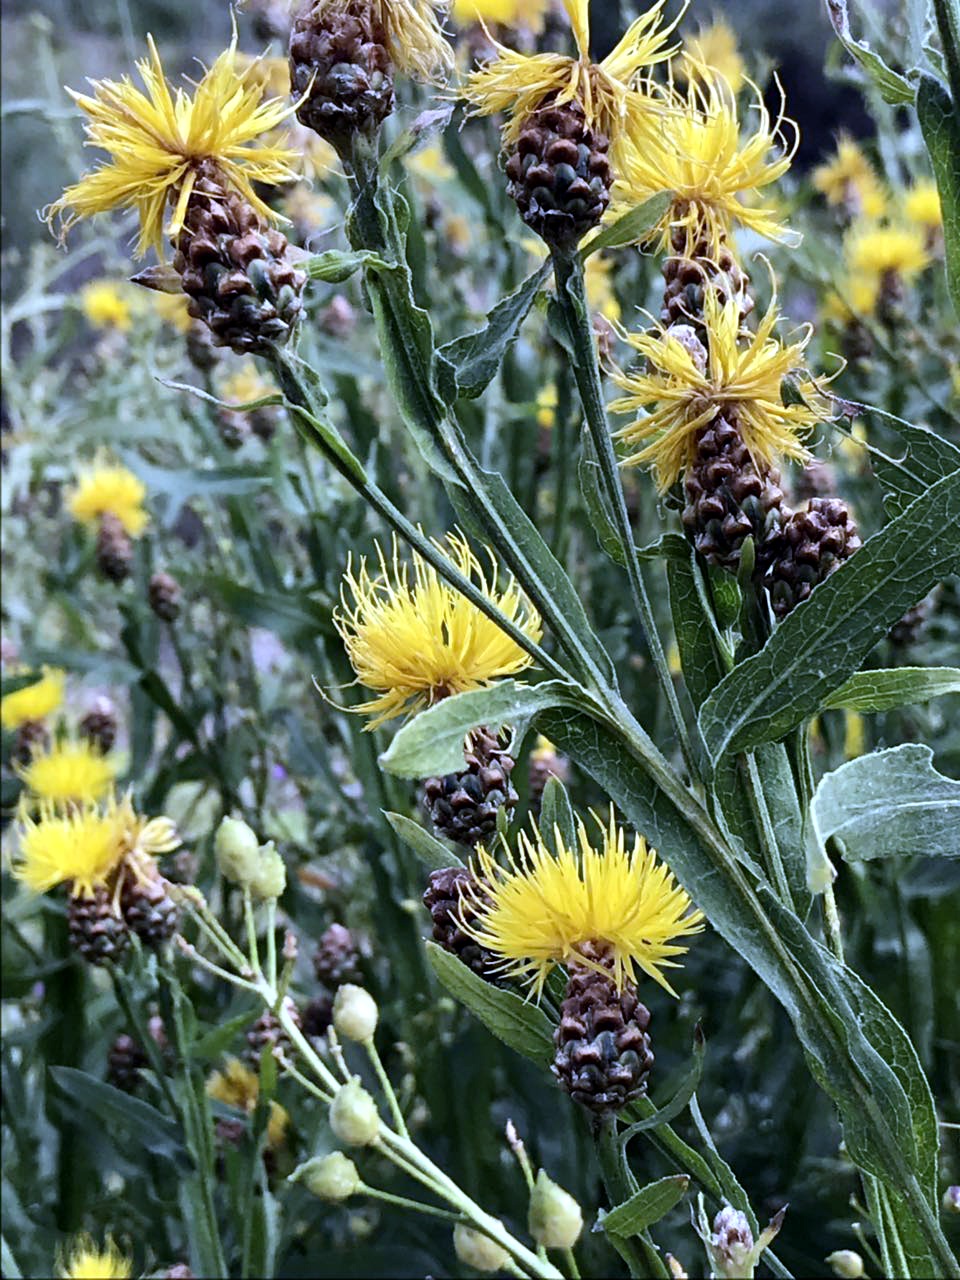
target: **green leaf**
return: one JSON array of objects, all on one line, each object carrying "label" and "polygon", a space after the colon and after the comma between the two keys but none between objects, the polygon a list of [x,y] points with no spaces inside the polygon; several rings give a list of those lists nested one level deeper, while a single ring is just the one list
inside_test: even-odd
[{"label": "green leaf", "polygon": [[453,997],[462,1003],[496,1036],[516,1051],[546,1068],[554,1057],[553,1028],[546,1014],[536,1005],[507,990],[495,987],[481,978],[454,956],[436,944],[428,941],[426,947],[429,961],[440,982]]},{"label": "green leaf", "polygon": [[960,568],[960,472],[938,481],[824,582],[779,625],[761,652],[744,661],[725,677],[700,709],[702,735],[714,762],[722,756],[782,738],[811,715],[856,671],[875,644],[903,614],[943,578]]},{"label": "green leaf", "polygon": [[645,1132],[661,1127],[674,1119],[686,1109],[698,1087],[702,1073],[705,1049],[705,1039],[699,1022],[695,1028],[693,1050],[693,1063],[670,1100],[650,1115],[630,1125],[621,1135],[621,1141],[625,1143],[638,1133]]},{"label": "green leaf", "polygon": [[220,1025],[211,1028],[194,1043],[191,1053],[194,1058],[203,1062],[213,1062],[219,1059],[230,1047],[238,1036],[248,1028],[257,1016],[257,1009],[252,1009],[239,1014]]},{"label": "green leaf", "polygon": [[401,728],[379,761],[384,769],[400,777],[420,778],[453,772],[463,767],[464,739],[470,731],[482,725],[493,731],[509,725],[520,737],[531,717],[541,710],[571,702],[578,690],[562,681],[549,681],[534,685],[525,685],[506,678],[487,688],[454,695],[421,712]]},{"label": "green leaf", "polygon": [[405,816],[394,812],[384,811],[384,816],[400,839],[407,845],[429,871],[437,870],[451,866],[464,866],[462,860],[453,849],[425,830],[420,824]]},{"label": "green leaf", "polygon": [[916,95],[916,107],[922,134],[928,151],[939,191],[942,211],[947,282],[956,313],[960,317],[960,108],[942,83],[934,77],[924,73],[920,77]]},{"label": "green leaf", "polygon": [[499,302],[490,313],[484,327],[474,333],[457,338],[441,347],[439,353],[453,368],[459,395],[468,398],[478,397],[496,375],[506,353],[516,340],[520,329],[538,294],[544,286],[551,272],[550,261],[544,263],[513,292]]},{"label": "green leaf", "polygon": [[126,1132],[131,1142],[159,1158],[168,1160],[184,1172],[191,1167],[179,1126],[149,1103],[124,1092],[77,1069],[63,1066],[50,1066],[50,1073],[58,1089],[69,1104],[89,1112],[103,1123],[107,1132],[112,1134],[119,1128]]},{"label": "green leaf", "polygon": [[872,468],[883,488],[885,508],[891,517],[899,516],[914,499],[923,495],[930,487],[944,476],[960,470],[960,449],[927,427],[910,423],[877,407],[844,400],[844,412],[850,416],[860,414],[877,417],[900,436],[904,447],[902,455],[895,459],[869,441],[863,442],[870,455]]},{"label": "green leaf", "polygon": [[177,702],[166,683],[156,670],[143,671],[139,681],[139,686],[149,699],[165,713],[181,737],[197,745],[199,741],[197,728],[184,710]]},{"label": "green leaf", "polygon": [[960,783],[942,776],[932,765],[933,753],[927,745],[905,744],[851,760],[821,779],[812,801],[812,817],[823,842],[832,837],[840,843],[846,861],[851,862],[884,857],[906,858],[911,856],[960,857]]},{"label": "green leaf", "polygon": [[543,791],[538,825],[545,842],[557,854],[555,830],[559,831],[560,839],[568,849],[577,848],[575,816],[567,791],[562,782],[556,776],[550,776],[547,781]]},{"label": "green leaf", "polygon": [[661,192],[651,197],[608,225],[581,250],[581,258],[585,261],[590,255],[599,250],[623,247],[645,242],[673,200],[673,192]]},{"label": "green leaf", "polygon": [[860,64],[871,78],[885,102],[894,105],[913,102],[914,94],[909,80],[889,67],[878,53],[865,41],[855,39],[851,31],[846,0],[826,0],[826,10],[833,28],[844,47]]},{"label": "green leaf", "polygon": [[950,694],[960,693],[960,668],[936,667],[932,668],[903,667],[859,672],[828,696],[823,705],[823,709],[844,709],[862,712],[877,712],[919,703]]},{"label": "green leaf", "polygon": [[607,1234],[627,1238],[638,1235],[665,1216],[687,1192],[690,1180],[686,1175],[672,1175],[649,1184],[612,1210],[599,1216],[597,1225]]},{"label": "green leaf", "polygon": [[385,180],[392,164],[402,159],[436,132],[444,130],[450,122],[456,103],[449,102],[437,107],[422,111],[407,129],[403,130],[385,151],[380,160],[380,174]]},{"label": "green leaf", "polygon": [[378,255],[369,250],[349,251],[332,249],[319,254],[311,255],[300,265],[310,279],[335,284],[343,283],[364,266],[370,266],[382,270],[389,270],[391,265]]},{"label": "green leaf", "polygon": [[203,576],[201,582],[205,593],[246,625],[268,629],[282,639],[291,642],[301,639],[333,634],[332,605],[311,599],[305,592],[281,592],[261,591],[238,583],[234,578],[218,574]]},{"label": "green leaf", "polygon": [[22,1272],[5,1238],[0,1235],[0,1270],[6,1280],[22,1280]]},{"label": "green leaf", "polygon": [[687,547],[684,560],[671,560],[666,564],[671,613],[685,683],[695,709],[699,709],[712,690],[716,688],[726,673],[720,655],[722,639],[717,632],[713,617],[703,594],[699,568],[693,550]]}]

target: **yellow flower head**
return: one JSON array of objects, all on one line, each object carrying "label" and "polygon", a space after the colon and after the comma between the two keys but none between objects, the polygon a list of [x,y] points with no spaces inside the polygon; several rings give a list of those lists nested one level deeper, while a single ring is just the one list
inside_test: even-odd
[{"label": "yellow flower head", "polygon": [[115,765],[95,747],[85,740],[67,741],[34,754],[28,765],[17,766],[18,774],[34,797],[57,805],[96,802],[105,797],[112,787],[115,771]]},{"label": "yellow flower head", "polygon": [[223,398],[237,404],[245,404],[276,393],[277,389],[275,384],[262,376],[253,361],[246,361],[223,380],[220,391]]},{"label": "yellow flower head", "polygon": [[184,334],[188,332],[193,322],[188,310],[188,300],[186,295],[182,293],[171,294],[155,290],[149,290],[148,294],[155,312],[165,324],[169,325],[179,333]]},{"label": "yellow flower head", "polygon": [[[660,119],[657,132],[635,140],[628,132],[621,151],[619,176],[614,188],[614,202],[610,212],[611,221],[657,193],[673,192],[671,203],[658,224],[660,251],[674,250],[690,258],[705,239],[709,256],[717,258],[722,241],[738,223],[768,238],[781,239],[787,233],[773,209],[754,197],[787,172],[799,141],[799,130],[782,113],[772,122],[759,90],[753,85],[755,122],[750,136],[741,139],[736,100],[722,80],[710,77],[702,65],[689,80],[685,101]],[[793,133],[789,141],[783,130],[787,128]]]},{"label": "yellow flower head", "polygon": [[255,139],[279,125],[296,106],[278,98],[263,102],[263,86],[244,78],[238,65],[235,33],[230,45],[203,75],[192,96],[183,87],[171,92],[153,38],[148,36],[149,56],[136,64],[146,93],[125,76],[121,81],[92,81],[93,96],[68,91],[89,120],[85,127],[88,144],[107,152],[110,159],[72,184],[47,212],[47,221],[61,220],[61,239],[77,221],[116,208],[136,208],[141,221],[136,253],[140,257],[151,247],[162,253],[163,222],[168,200],[175,205],[166,232],[174,240],[182,228],[191,192],[200,170],[214,168],[222,184],[238,192],[266,219],[277,217],[255,191],[254,184],[275,184],[292,180],[294,153],[280,146],[255,146]]},{"label": "yellow flower head", "polygon": [[639,88],[642,70],[671,57],[677,46],[667,46],[667,40],[677,21],[662,29],[659,24],[665,0],[660,0],[633,22],[612,52],[598,65],[590,60],[589,0],[564,0],[578,51],[576,58],[554,53],[521,54],[494,41],[497,57],[469,75],[462,94],[479,116],[507,112],[511,115],[502,133],[505,146],[516,141],[527,118],[548,100],[561,105],[575,100],[582,106],[588,126],[606,136],[615,149],[627,125],[638,135],[663,108],[659,100]]},{"label": "yellow flower head", "polygon": [[123,860],[126,852],[122,826],[115,813],[88,805],[66,813],[58,812],[48,802],[41,806],[38,820],[21,808],[18,824],[19,847],[13,863],[13,875],[36,893],[43,893],[67,881],[75,895],[87,898],[93,896],[95,889],[104,886]]},{"label": "yellow flower head", "polygon": [[881,278],[889,273],[895,273],[905,280],[910,280],[930,263],[922,228],[917,226],[873,225],[862,221],[852,226],[845,248],[846,265],[852,275],[865,274]]},{"label": "yellow flower head", "polygon": [[916,223],[925,228],[934,230],[942,227],[943,219],[939,193],[935,182],[929,179],[919,179],[906,193],[903,204],[904,215],[911,222]]},{"label": "yellow flower head", "polygon": [[886,199],[881,182],[872,165],[855,140],[842,132],[838,137],[836,154],[832,160],[814,169],[812,176],[813,185],[825,198],[830,206],[845,206],[851,214],[877,218],[885,211]]},{"label": "yellow flower head", "polygon": [[[442,77],[453,67],[453,51],[439,25],[448,0],[369,0],[370,8],[384,30],[386,48],[397,70],[418,80],[430,82]],[[342,10],[346,0],[314,0],[311,12],[318,21],[328,12]]]},{"label": "yellow flower head", "polygon": [[108,329],[115,329],[121,332],[128,332],[132,324],[132,305],[125,286],[111,280],[99,280],[86,285],[80,295],[81,308],[88,322],[95,328]]},{"label": "yellow flower head", "polygon": [[[367,728],[372,729],[396,716],[414,711],[449,695],[483,687],[496,678],[516,674],[532,664],[529,654],[473,603],[441,579],[435,568],[414,552],[412,565],[401,562],[395,538],[390,566],[378,543],[379,576],[371,577],[364,558],[356,576],[349,565],[341,590],[342,608],[334,617],[359,682],[379,695],[357,708],[374,716]],[[463,537],[452,532],[436,545],[460,572],[474,582],[485,597],[533,641],[538,641],[542,633],[540,616],[529,603],[512,577],[500,588],[496,561],[488,548],[489,574]]]},{"label": "yellow flower head", "polygon": [[[628,335],[629,343],[648,363],[643,374],[611,370],[613,379],[627,394],[609,405],[614,413],[635,414],[650,406],[651,411],[621,430],[617,436],[631,446],[649,441],[622,461],[625,467],[653,463],[659,489],[664,492],[693,461],[698,432],[721,413],[735,418],[751,456],[759,468],[771,466],[778,457],[806,458],[798,435],[828,415],[829,403],[804,370],[803,354],[812,334],[808,329],[798,340],[784,345],[774,334],[778,316],[775,298],[756,331],[740,340],[740,309],[736,296],[723,303],[714,287],[706,289],[703,314],[709,343],[705,360],[667,329],[655,334]],[[781,384],[786,377],[793,377],[804,403],[782,404]]]},{"label": "yellow flower head", "polygon": [[170,852],[179,847],[181,841],[174,822],[166,816],[149,818],[136,812],[129,792],[119,801],[112,795],[105,806],[105,811],[117,825],[126,858],[132,865],[149,864],[153,858]]},{"label": "yellow flower head", "polygon": [[846,274],[839,283],[838,287],[827,295],[822,310],[822,319],[845,327],[861,317],[869,316],[874,310],[878,299],[880,285],[879,277],[871,274]]},{"label": "yellow flower head", "polygon": [[745,66],[739,50],[736,34],[727,22],[719,18],[706,28],[701,28],[697,35],[686,41],[684,47],[684,57],[678,70],[678,78],[687,79],[691,68],[717,75],[724,81],[734,95],[738,93],[745,79]]},{"label": "yellow flower head", "polygon": [[520,833],[517,854],[507,851],[507,867],[500,866],[482,846],[476,851],[475,882],[468,891],[469,911],[461,914],[460,925],[477,943],[499,956],[499,970],[529,982],[538,997],[555,964],[582,965],[611,976],[618,988],[638,980],[638,969],[675,995],[661,970],[678,965],[672,957],[685,953],[688,948],[673,941],[703,929],[703,917],[666,867],[638,834],[628,852],[624,830],[616,825],[612,809],[607,826],[593,814],[602,835],[601,848],[594,847],[581,819],[577,827],[578,847],[568,848],[555,828],[555,854],[534,826],[532,839]]},{"label": "yellow flower head", "polygon": [[120,465],[95,465],[81,472],[76,486],[69,498],[69,510],[76,520],[94,526],[104,514],[110,513],[120,521],[127,533],[134,537],[138,536],[146,526],[148,517],[143,505],[146,495],[145,486],[131,471]]},{"label": "yellow flower head", "polygon": [[548,430],[554,428],[559,400],[558,388],[554,382],[544,386],[537,395],[536,404],[536,419],[538,427]]},{"label": "yellow flower head", "polygon": [[480,21],[510,27],[522,26],[536,34],[541,31],[549,0],[453,0],[451,15],[457,24],[466,25]]},{"label": "yellow flower head", "polygon": [[0,722],[4,728],[14,730],[28,722],[43,720],[63,703],[65,674],[62,670],[45,667],[39,680],[3,696],[0,700]]},{"label": "yellow flower head", "polygon": [[128,1280],[132,1275],[132,1264],[129,1258],[121,1254],[108,1236],[103,1249],[98,1248],[90,1235],[81,1235],[74,1240],[68,1252],[57,1258],[57,1280]]},{"label": "yellow flower head", "polygon": [[[234,1056],[227,1060],[223,1070],[213,1072],[207,1080],[206,1091],[209,1097],[251,1115],[255,1109],[259,1095],[259,1077]],[[288,1112],[277,1101],[271,1100],[267,1127],[267,1144],[274,1149],[283,1143],[289,1120]]]}]

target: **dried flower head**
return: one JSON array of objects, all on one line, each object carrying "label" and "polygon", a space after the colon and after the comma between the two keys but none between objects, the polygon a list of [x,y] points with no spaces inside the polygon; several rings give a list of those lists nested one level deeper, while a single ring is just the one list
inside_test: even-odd
[{"label": "dried flower head", "polygon": [[[441,29],[441,21],[448,0],[368,0],[375,22],[384,32],[386,49],[394,65],[401,73],[425,82],[436,81],[452,69],[454,61],[453,52]],[[313,0],[306,7],[315,22],[322,22],[327,13],[335,14],[347,7],[349,0]]]},{"label": "dried flower head", "polygon": [[240,72],[234,36],[229,47],[220,55],[195,86],[193,95],[181,87],[171,92],[153,38],[148,36],[149,55],[135,64],[146,90],[138,89],[130,79],[92,81],[93,96],[68,91],[89,120],[85,127],[88,144],[107,152],[110,159],[72,185],[45,212],[49,224],[60,218],[62,238],[77,221],[116,208],[136,208],[141,219],[136,255],[141,256],[151,247],[162,253],[165,209],[170,201],[174,209],[165,232],[174,239],[182,229],[191,193],[200,170],[213,166],[223,187],[236,191],[266,219],[277,217],[255,191],[254,184],[274,184],[293,180],[294,153],[280,146],[257,146],[254,141],[279,125],[296,107],[280,98],[263,101],[263,86]]},{"label": "dried flower head", "polygon": [[[740,309],[737,297],[723,302],[715,288],[705,290],[704,321],[707,333],[708,356],[704,363],[667,329],[654,334],[627,335],[630,345],[648,362],[645,372],[610,371],[614,382],[628,394],[610,403],[613,413],[641,415],[617,434],[629,445],[644,445],[623,460],[625,467],[653,463],[659,490],[666,491],[693,461],[698,432],[721,413],[735,417],[745,444],[758,468],[770,467],[779,458],[806,458],[799,436],[829,414],[829,402],[805,370],[803,355],[812,333],[808,328],[794,342],[784,343],[773,334],[779,317],[775,297],[754,334],[740,335]],[[786,378],[793,378],[802,403],[783,404],[780,387]]]},{"label": "dried flower head", "polygon": [[56,805],[92,803],[103,799],[111,789],[115,774],[115,764],[87,739],[72,741],[68,739],[33,754],[28,764],[16,767],[18,774],[33,797]]},{"label": "dried flower head", "polygon": [[717,258],[723,240],[738,223],[771,239],[782,239],[786,233],[775,209],[762,203],[760,193],[787,172],[799,141],[799,130],[784,114],[782,93],[780,115],[772,122],[759,88],[752,85],[754,122],[751,134],[742,139],[736,99],[722,79],[710,76],[704,66],[693,67],[684,100],[677,101],[677,109],[662,116],[652,137],[648,128],[639,139],[625,133],[610,219],[614,219],[660,192],[672,192],[672,201],[657,225],[660,251],[673,250],[689,258],[706,243],[706,255]]},{"label": "dried flower head", "polygon": [[691,71],[720,77],[734,95],[738,93],[746,78],[744,62],[739,50],[736,32],[724,19],[717,19],[708,26],[701,28],[697,34],[684,42],[683,57],[677,70],[677,79],[687,79]]},{"label": "dried flower head", "polygon": [[[206,1093],[210,1098],[242,1111],[249,1116],[255,1110],[259,1095],[259,1077],[237,1057],[227,1058],[223,1070],[212,1072],[206,1083]],[[268,1146],[274,1149],[283,1143],[289,1123],[289,1114],[277,1101],[271,1100],[266,1133]]]},{"label": "dried flower head", "polygon": [[677,22],[661,28],[660,22],[665,0],[660,0],[632,23],[616,47],[598,65],[590,60],[589,0],[564,0],[577,47],[577,58],[554,53],[521,54],[493,41],[498,56],[469,75],[462,94],[479,116],[507,112],[509,116],[502,139],[508,145],[516,141],[527,118],[548,101],[557,106],[576,100],[582,107],[587,125],[601,134],[616,148],[628,123],[636,135],[663,107],[649,86],[641,92],[641,71],[672,56],[677,47],[666,43]]},{"label": "dried flower head", "polygon": [[[401,561],[396,538],[390,565],[378,543],[379,575],[371,577],[364,557],[356,574],[349,565],[341,589],[342,607],[334,617],[359,682],[379,695],[357,708],[372,715],[371,729],[398,715],[409,713],[449,695],[483,687],[499,677],[516,674],[532,664],[530,655],[472,602],[441,579],[436,569],[415,552],[410,565]],[[474,582],[485,597],[532,640],[539,641],[542,621],[511,576],[501,588],[494,554],[487,548],[489,572],[461,534],[451,533],[435,544],[460,572]]]},{"label": "dried flower head", "polygon": [[42,720],[60,707],[64,694],[65,673],[60,669],[45,667],[39,679],[3,696],[0,700],[0,724],[6,729],[15,730],[25,723]]},{"label": "dried flower head", "polygon": [[837,139],[837,150],[833,159],[814,169],[812,179],[815,189],[824,195],[828,205],[845,207],[854,215],[861,214],[868,217],[880,217],[886,209],[886,198],[882,184],[874,168],[856,141],[842,132]]},{"label": "dried flower head", "polygon": [[[538,997],[551,970],[559,963],[586,966],[611,977],[619,989],[627,981],[636,983],[639,969],[675,995],[661,970],[678,965],[672,958],[688,950],[674,941],[703,929],[703,913],[692,909],[689,897],[639,834],[628,851],[624,829],[616,825],[612,808],[608,825],[593,815],[603,837],[599,849],[592,844],[582,820],[577,823],[577,847],[568,847],[555,828],[552,849],[534,825],[532,839],[521,832],[516,855],[507,849],[507,866],[501,866],[482,845],[477,850],[473,882],[467,889],[468,910],[462,909],[458,924],[474,940],[499,958],[498,969],[530,983]],[[601,952],[609,964],[605,968],[594,956]]]},{"label": "dried flower head", "polygon": [[84,1234],[75,1238],[69,1249],[59,1256],[57,1262],[57,1280],[128,1280],[132,1275],[132,1264],[130,1258],[120,1253],[108,1236],[103,1249],[99,1248],[89,1235]]},{"label": "dried flower head", "polygon": [[68,504],[71,515],[78,521],[95,527],[105,513],[115,516],[129,535],[135,537],[142,533],[149,519],[143,506],[147,489],[135,474],[124,466],[96,464],[81,471],[75,488],[69,496]]}]

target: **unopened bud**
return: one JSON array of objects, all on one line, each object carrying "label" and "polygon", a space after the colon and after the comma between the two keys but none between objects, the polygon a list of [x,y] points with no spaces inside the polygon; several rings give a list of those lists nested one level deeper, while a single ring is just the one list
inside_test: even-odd
[{"label": "unopened bud", "polygon": [[276,899],[281,896],[286,886],[286,872],[283,860],[271,841],[259,848],[258,862],[254,873],[249,882],[250,891],[255,899]]},{"label": "unopened bud", "polygon": [[333,1006],[333,1018],[334,1026],[338,1034],[349,1040],[364,1043],[372,1039],[377,1026],[378,1016],[378,1007],[373,997],[363,987],[347,983],[338,988]]},{"label": "unopened bud", "polygon": [[528,1219],[528,1229],[538,1244],[546,1248],[571,1249],[581,1235],[583,1219],[579,1204],[569,1193],[559,1186],[541,1169],[538,1174],[530,1200]]},{"label": "unopened bud", "polygon": [[364,1146],[372,1144],[377,1138],[380,1128],[380,1119],[375,1100],[363,1087],[358,1078],[354,1077],[338,1091],[329,1109],[329,1122],[334,1135],[347,1146]]},{"label": "unopened bud", "polygon": [[712,1244],[718,1269],[723,1276],[737,1277],[742,1274],[750,1259],[754,1248],[754,1241],[749,1223],[745,1215],[728,1204],[719,1211],[714,1220]]},{"label": "unopened bud", "polygon": [[858,1280],[865,1275],[863,1259],[857,1252],[850,1250],[838,1250],[827,1256],[826,1261],[831,1267],[836,1275],[848,1280]]},{"label": "unopened bud", "polygon": [[454,1248],[459,1260],[474,1269],[484,1272],[492,1272],[504,1269],[509,1261],[509,1253],[489,1237],[459,1222],[454,1228],[453,1237]]},{"label": "unopened bud", "polygon": [[956,1214],[960,1213],[960,1186],[954,1185],[948,1187],[944,1193],[942,1200],[943,1211]]},{"label": "unopened bud", "polygon": [[214,842],[215,855],[218,867],[225,878],[246,888],[256,873],[259,860],[259,844],[253,830],[242,820],[225,817],[218,827]]},{"label": "unopened bud", "polygon": [[302,1181],[310,1192],[322,1200],[330,1202],[341,1202],[355,1194],[363,1184],[352,1160],[341,1152],[333,1152],[321,1157],[315,1157],[299,1166],[290,1177],[289,1181]]}]

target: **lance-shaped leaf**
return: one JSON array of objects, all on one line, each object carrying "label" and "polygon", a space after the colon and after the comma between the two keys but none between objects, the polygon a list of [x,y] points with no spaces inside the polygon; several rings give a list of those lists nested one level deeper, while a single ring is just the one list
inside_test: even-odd
[{"label": "lance-shaped leaf", "polygon": [[916,106],[921,129],[937,182],[943,218],[944,245],[947,280],[955,310],[960,317],[960,159],[960,104],[953,100],[944,85],[934,77],[922,74],[917,89]]},{"label": "lance-shaped leaf", "polygon": [[596,1225],[608,1234],[624,1238],[636,1236],[661,1219],[678,1203],[689,1187],[689,1178],[684,1175],[673,1175],[661,1179],[642,1188],[627,1200],[607,1213],[602,1213]]},{"label": "lance-shaped leaf", "polygon": [[936,667],[904,667],[860,672],[851,677],[838,689],[828,696],[823,705],[823,709],[844,709],[862,712],[878,712],[920,703],[949,694],[960,694],[960,668]]},{"label": "lance-shaped leaf", "polygon": [[822,840],[836,838],[842,849],[845,860],[851,862],[886,857],[904,858],[909,856],[960,857],[960,783],[941,775],[933,766],[933,752],[927,745],[907,744],[872,753],[849,762],[821,778],[812,802],[812,817]]},{"label": "lance-shaped leaf", "polygon": [[894,105],[913,102],[913,89],[908,79],[888,66],[883,59],[866,41],[856,39],[852,34],[846,0],[826,0],[826,10],[834,30],[846,49],[862,66],[876,86],[885,102]]},{"label": "lance-shaped leaf", "polygon": [[944,577],[960,568],[960,475],[959,471],[938,481],[824,582],[779,625],[761,652],[747,659],[727,675],[702,706],[699,719],[704,741],[715,762],[724,755],[781,739],[816,711],[859,667],[872,648],[898,619]]}]

